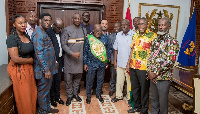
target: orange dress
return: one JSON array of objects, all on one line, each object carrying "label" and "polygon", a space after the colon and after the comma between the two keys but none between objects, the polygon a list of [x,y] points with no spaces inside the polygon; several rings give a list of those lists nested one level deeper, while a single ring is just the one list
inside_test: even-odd
[{"label": "orange dress", "polygon": [[18,114],[35,114],[36,112],[36,107],[37,93],[36,80],[35,82],[34,72],[32,64],[15,64],[11,59],[8,65],[7,70],[9,75],[12,80],[13,84],[13,89],[16,103]]}]

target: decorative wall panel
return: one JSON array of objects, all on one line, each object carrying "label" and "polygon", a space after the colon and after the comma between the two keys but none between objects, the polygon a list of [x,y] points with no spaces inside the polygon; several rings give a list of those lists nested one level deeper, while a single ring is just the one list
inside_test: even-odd
[{"label": "decorative wall panel", "polygon": [[200,1],[198,0],[191,0],[193,1],[192,4],[191,10],[191,14],[192,16],[193,7],[196,7],[196,54],[197,52],[196,61],[196,65],[198,65],[198,61],[200,53]]},{"label": "decorative wall panel", "polygon": [[[105,10],[103,16],[103,18],[108,20],[109,22],[109,32],[112,32],[113,30],[113,26],[115,22],[120,21],[123,19],[123,8],[124,0],[8,0],[9,5],[8,6],[10,9],[8,13],[9,13],[9,19],[12,18],[14,14],[21,14],[25,16],[30,11],[36,11],[37,13],[37,3],[40,2],[45,2],[62,3],[69,3],[86,4],[90,4],[105,5]],[[15,4],[15,5],[13,8],[13,4]],[[11,16],[10,14],[11,12]]]}]

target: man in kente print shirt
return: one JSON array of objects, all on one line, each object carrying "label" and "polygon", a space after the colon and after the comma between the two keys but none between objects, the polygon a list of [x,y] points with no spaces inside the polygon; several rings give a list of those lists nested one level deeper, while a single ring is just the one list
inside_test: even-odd
[{"label": "man in kente print shirt", "polygon": [[168,96],[170,84],[170,80],[172,80],[172,69],[174,64],[176,60],[176,57],[179,51],[179,46],[177,40],[171,36],[170,37],[169,30],[171,27],[171,20],[168,18],[163,18],[159,20],[158,25],[158,34],[160,34],[157,38],[157,39],[153,41],[150,49],[150,53],[148,59],[147,65],[148,69],[148,78],[151,79],[150,84],[150,89],[151,95],[150,93],[151,103],[152,109],[151,114],[159,114],[157,113],[164,114],[168,114]]},{"label": "man in kente print shirt", "polygon": [[146,79],[148,75],[147,74],[147,59],[150,51],[150,47],[152,42],[157,36],[155,33],[151,32],[147,29],[148,24],[148,20],[145,18],[140,18],[139,21],[138,26],[139,28],[135,35],[133,36],[133,40],[131,46],[132,49],[130,54],[129,59],[126,70],[127,70],[128,73],[130,69],[131,86],[131,90],[133,95],[134,103],[134,107],[133,109],[129,109],[128,112],[131,113],[139,112],[142,114],[148,114],[149,104],[149,80]]}]

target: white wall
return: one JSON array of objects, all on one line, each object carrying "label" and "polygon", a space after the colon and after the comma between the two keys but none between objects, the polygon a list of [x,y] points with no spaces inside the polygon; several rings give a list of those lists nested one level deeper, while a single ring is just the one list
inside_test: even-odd
[{"label": "white wall", "polygon": [[8,55],[6,43],[6,37],[7,39],[6,30],[6,22],[5,7],[5,0],[0,0],[0,26],[1,24],[0,31],[0,65],[5,64],[9,63],[8,62]]},{"label": "white wall", "polygon": [[[188,26],[190,13],[191,0],[129,0],[132,2],[130,3],[131,15],[132,19],[137,16],[138,16],[138,11],[139,3],[145,3],[154,4],[171,5],[180,6],[180,9],[179,20],[177,34],[177,39],[179,43],[180,47],[181,46],[182,40],[187,27]],[[126,12],[128,5],[128,0],[124,0],[124,7],[123,18],[125,18]]]}]

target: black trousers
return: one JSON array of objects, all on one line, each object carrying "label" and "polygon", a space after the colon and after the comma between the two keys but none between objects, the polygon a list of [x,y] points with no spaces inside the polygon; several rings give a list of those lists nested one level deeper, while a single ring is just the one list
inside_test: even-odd
[{"label": "black trousers", "polygon": [[53,76],[53,80],[52,85],[50,91],[50,96],[51,100],[55,100],[60,98],[60,85],[62,73],[62,69],[64,65],[63,64],[64,62],[63,57],[59,57],[58,62],[59,64],[58,73]]},{"label": "black trousers", "polygon": [[149,88],[150,84],[149,80],[145,79],[147,78],[147,71],[143,70],[133,69],[131,67],[130,72],[131,86],[131,90],[133,95],[134,103],[134,107],[135,109],[138,108],[142,111],[139,112],[142,114],[148,114],[149,104]]}]

